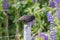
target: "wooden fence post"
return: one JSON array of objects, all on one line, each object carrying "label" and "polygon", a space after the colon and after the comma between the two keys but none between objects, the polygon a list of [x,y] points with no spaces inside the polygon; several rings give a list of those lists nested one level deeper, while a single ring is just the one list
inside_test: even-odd
[{"label": "wooden fence post", "polygon": [[31,40],[31,25],[25,24],[24,25],[24,40]]}]

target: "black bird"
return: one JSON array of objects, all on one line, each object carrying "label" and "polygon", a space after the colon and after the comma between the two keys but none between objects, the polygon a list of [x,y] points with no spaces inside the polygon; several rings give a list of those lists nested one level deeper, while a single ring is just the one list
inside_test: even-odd
[{"label": "black bird", "polygon": [[33,15],[25,15],[21,17],[20,17],[18,21],[30,22],[34,20],[35,18],[35,16]]}]

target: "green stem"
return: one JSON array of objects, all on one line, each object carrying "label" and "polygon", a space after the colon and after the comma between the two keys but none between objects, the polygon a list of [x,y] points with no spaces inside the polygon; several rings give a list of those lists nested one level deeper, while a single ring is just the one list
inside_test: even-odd
[{"label": "green stem", "polygon": [[[9,36],[8,29],[8,16],[6,14],[5,20],[5,24],[4,22],[5,28],[5,36]],[[9,40],[9,37],[6,37],[5,40]]]},{"label": "green stem", "polygon": [[16,28],[16,33],[17,37],[16,35],[16,40],[20,40],[19,35],[19,25],[16,23],[15,22]]},{"label": "green stem", "polygon": [[[16,33],[17,37],[16,35],[16,40],[20,40],[19,35],[18,37],[19,33],[19,23],[15,23],[16,27]],[[19,17],[19,14],[17,9],[16,11],[17,13],[15,15],[15,19],[16,21]]]},{"label": "green stem", "polygon": [[[0,22],[0,37],[2,36],[2,27]],[[3,39],[1,37],[0,39],[1,40]]]},{"label": "green stem", "polygon": [[59,27],[60,25],[60,19],[57,21],[59,21],[58,24]]}]

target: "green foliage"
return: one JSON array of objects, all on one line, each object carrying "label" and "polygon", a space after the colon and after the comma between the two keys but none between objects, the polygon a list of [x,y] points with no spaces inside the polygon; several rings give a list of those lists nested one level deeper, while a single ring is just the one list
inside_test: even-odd
[{"label": "green foliage", "polygon": [[[33,3],[33,1],[32,0],[20,1],[20,0],[15,0],[16,1],[16,3],[14,2],[14,0],[9,0],[8,18],[9,20],[8,21],[9,21],[9,24],[8,24],[8,30],[10,31],[8,32],[9,33],[9,36],[14,35],[16,34],[16,28],[18,28],[19,31],[20,38],[23,40],[23,23],[22,22],[14,23],[14,21],[17,21],[19,19],[19,17],[23,16],[23,15],[34,15],[35,16],[34,26],[32,27],[32,35],[34,36],[35,35],[35,37],[42,31],[42,32],[46,32],[49,35],[49,33],[50,31],[49,31],[49,28],[50,28],[50,23],[47,21],[47,15],[46,15],[48,11],[52,11],[53,17],[54,17],[54,23],[55,23],[55,27],[54,28],[56,29],[57,32],[56,34],[57,34],[57,39],[60,40],[59,36],[60,37],[59,33],[60,34],[60,30],[59,29],[60,29],[59,27],[60,25],[58,25],[58,22],[60,22],[57,20],[56,15],[54,11],[55,11],[55,9],[49,7],[49,4],[48,4],[49,2],[48,2],[49,0],[42,0],[36,3]],[[5,13],[4,13],[4,10],[1,5],[2,5],[2,0],[0,0],[0,4],[1,4],[0,6],[0,24],[1,24],[1,28],[0,29],[2,29],[2,30],[0,30],[0,31],[2,31],[3,34],[2,36],[4,36],[5,35],[4,32],[5,32],[5,29],[4,28],[6,27],[4,26],[4,21],[6,18],[5,18]],[[40,38],[39,37],[35,39],[37,39],[40,40]],[[9,39],[15,39],[15,37]],[[35,34],[37,34],[36,36]],[[58,26],[58,29],[57,26]],[[2,10],[2,11],[1,11]],[[56,27],[56,28],[55,27]]]}]

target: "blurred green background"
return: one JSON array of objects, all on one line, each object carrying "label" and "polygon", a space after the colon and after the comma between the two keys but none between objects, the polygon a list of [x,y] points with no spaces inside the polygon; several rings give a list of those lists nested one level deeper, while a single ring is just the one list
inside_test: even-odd
[{"label": "blurred green background", "polygon": [[[23,40],[23,35],[24,37],[23,32],[24,34],[23,29],[24,31],[23,27],[23,23],[21,22],[15,23],[13,22],[18,20],[16,19],[18,19],[22,16],[25,15],[29,15],[33,14],[35,17],[34,26],[30,29],[32,29],[31,32],[32,32],[32,36],[36,37],[37,40],[40,40],[40,36],[39,38],[38,35],[40,32],[46,32],[46,35],[47,33],[49,37],[50,33],[50,29],[49,31],[50,27],[50,24],[47,19],[47,16],[46,15],[48,11],[52,11],[52,12],[54,19],[54,23],[55,23],[54,27],[56,30],[56,34],[57,38],[56,36],[57,40],[60,40],[60,25],[59,27],[60,24],[57,23],[59,22],[58,19],[57,20],[55,12],[54,8],[49,7],[49,0],[38,0],[35,2],[32,0],[24,0],[26,1],[22,0],[8,0],[9,6],[8,13],[9,14],[5,13],[5,9],[3,9],[2,4],[3,6],[3,1],[5,0],[0,0],[0,40]],[[7,14],[7,15],[6,16],[6,14]],[[16,36],[17,35],[19,36]],[[7,36],[8,36],[8,37],[7,38]],[[2,37],[2,38],[1,39],[1,37]]]}]

